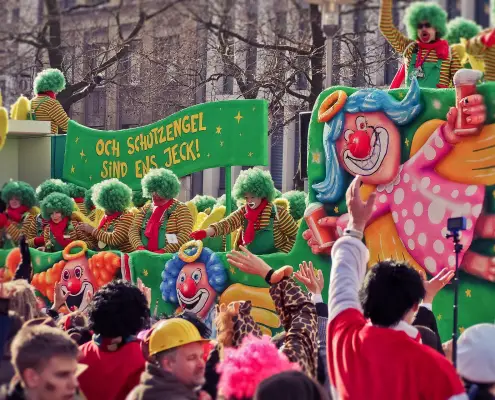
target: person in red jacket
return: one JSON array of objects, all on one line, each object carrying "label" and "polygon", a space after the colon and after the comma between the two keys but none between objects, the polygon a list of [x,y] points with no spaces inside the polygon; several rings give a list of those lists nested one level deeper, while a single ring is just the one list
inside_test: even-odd
[{"label": "person in red jacket", "polygon": [[88,365],[88,369],[79,377],[80,388],[87,400],[125,400],[126,397],[138,383],[145,366],[145,359],[142,353],[140,343],[135,336],[149,323],[150,313],[147,299],[139,289],[129,283],[121,281],[113,281],[97,290],[88,309],[89,326],[94,332],[93,340],[80,346],[81,356],[80,363]]},{"label": "person in red jacket", "polygon": [[333,399],[363,399],[372,400],[391,399],[468,400],[464,388],[452,364],[438,352],[422,344],[418,330],[411,325],[425,294],[423,280],[419,273],[407,264],[395,261],[381,261],[373,267],[365,278],[369,256],[368,250],[362,242],[364,228],[371,215],[376,195],[372,194],[366,203],[362,201],[360,193],[361,177],[357,176],[349,187],[346,197],[350,218],[349,224],[343,236],[333,245],[328,306],[329,310],[328,341],[328,367]]}]

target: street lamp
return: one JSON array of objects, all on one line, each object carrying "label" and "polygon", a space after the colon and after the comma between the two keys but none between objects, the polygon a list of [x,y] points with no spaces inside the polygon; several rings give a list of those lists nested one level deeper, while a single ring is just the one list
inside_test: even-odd
[{"label": "street lamp", "polygon": [[319,5],[322,16],[322,29],[326,37],[326,87],[332,86],[333,60],[333,38],[339,28],[339,5],[355,4],[357,0],[305,0],[310,4]]}]

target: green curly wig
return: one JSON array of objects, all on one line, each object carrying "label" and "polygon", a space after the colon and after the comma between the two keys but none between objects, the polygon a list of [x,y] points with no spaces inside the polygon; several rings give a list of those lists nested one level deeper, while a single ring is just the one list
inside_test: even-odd
[{"label": "green curly wig", "polygon": [[74,210],[74,202],[68,195],[60,193],[54,193],[50,194],[42,201],[40,205],[42,217],[46,220],[49,220],[52,213],[55,212],[60,212],[63,217],[67,217],[71,216]]},{"label": "green curly wig", "polygon": [[80,186],[76,185],[72,183],[67,183],[67,187],[69,192],[69,196],[73,198],[82,198],[85,196],[86,190],[86,189]]},{"label": "green curly wig", "polygon": [[283,194],[282,197],[288,200],[290,205],[290,209],[289,210],[291,215],[295,221],[299,220],[303,217],[306,208],[307,198],[307,194],[302,191],[297,191],[293,190],[295,191],[290,191]]},{"label": "green curly wig", "polygon": [[132,195],[132,202],[135,207],[140,208],[144,206],[147,203],[148,199],[144,198],[141,190],[137,191],[134,191]]},{"label": "green curly wig", "polygon": [[84,204],[88,212],[94,208],[95,206],[92,199],[93,187],[85,191],[84,200]]},{"label": "green curly wig", "polygon": [[118,212],[123,212],[130,207],[131,203],[132,191],[127,185],[121,182],[117,178],[113,178],[101,182],[95,185],[93,189],[92,199],[94,204],[99,208],[104,210],[108,214],[112,214]]},{"label": "green curly wig", "polygon": [[180,191],[180,182],[177,176],[170,170],[163,168],[158,169],[151,169],[144,177],[141,182],[143,191],[143,196],[146,198],[151,198],[153,193],[157,193],[161,197],[165,199],[171,199],[176,197]]},{"label": "green curly wig", "polygon": [[31,208],[36,205],[36,201],[35,192],[31,185],[25,182],[21,181],[10,181],[3,186],[1,193],[1,197],[4,202],[8,204],[10,200],[14,197],[20,200],[21,204],[26,207]]},{"label": "green curly wig", "polygon": [[195,204],[198,211],[199,212],[203,212],[208,209],[213,209],[213,208],[217,202],[217,201],[214,197],[206,195],[197,195],[190,201]]},{"label": "green curly wig", "polygon": [[65,89],[66,83],[65,77],[61,71],[57,69],[46,69],[37,74],[33,84],[34,92],[35,95],[46,92],[51,91],[55,93],[58,93]]},{"label": "green curly wig", "polygon": [[275,189],[273,180],[269,172],[258,168],[251,168],[247,170],[241,171],[233,187],[233,197],[237,200],[244,198],[247,193],[249,193],[257,197],[264,198],[271,202],[275,197]]},{"label": "green curly wig", "polygon": [[40,203],[49,195],[53,193],[61,193],[70,197],[68,185],[59,179],[48,179],[39,185],[36,190],[36,195],[37,199]]},{"label": "green curly wig", "polygon": [[417,38],[417,27],[420,22],[427,21],[436,29],[438,38],[443,38],[447,32],[447,13],[437,4],[433,2],[413,2],[406,10],[404,19],[408,35],[411,39],[416,40]]},{"label": "green curly wig", "polygon": [[461,42],[461,39],[465,39],[468,40],[476,36],[482,30],[481,26],[470,20],[460,17],[458,17],[448,22],[447,27],[447,34],[445,38],[449,43],[451,45],[457,44]]}]

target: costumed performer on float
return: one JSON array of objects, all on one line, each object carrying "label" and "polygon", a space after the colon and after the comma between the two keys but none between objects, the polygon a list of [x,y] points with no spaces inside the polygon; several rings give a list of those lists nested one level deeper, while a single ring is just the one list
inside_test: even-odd
[{"label": "costumed performer on float", "polygon": [[24,235],[28,240],[34,238],[37,232],[33,229],[36,212],[34,208],[36,201],[34,189],[27,183],[22,181],[10,181],[2,188],[1,197],[6,205],[6,211],[0,214],[0,248],[7,249],[11,249],[18,246],[21,235]]},{"label": "costumed performer on float", "polygon": [[458,17],[448,22],[447,27],[447,34],[445,37],[449,44],[458,54],[461,62],[462,68],[469,69],[474,69],[484,71],[484,65],[482,60],[466,53],[466,44],[468,40],[478,35],[481,31],[481,27],[473,21],[460,17]]},{"label": "costumed performer on float", "polygon": [[84,215],[87,216],[89,212],[86,207],[84,203],[84,199],[86,191],[86,189],[80,186],[76,185],[72,183],[67,183],[67,187],[69,192],[69,196],[73,199],[76,205],[78,210]]},{"label": "costumed performer on float", "polygon": [[175,198],[180,193],[180,182],[177,176],[171,171],[164,168],[150,170],[141,181],[144,198],[151,198],[152,202],[144,205],[135,218],[130,230],[129,237],[131,243],[136,250],[146,250],[157,253],[176,253],[184,243],[188,242],[193,226],[193,218],[187,206]]},{"label": "costumed performer on float", "polygon": [[205,230],[195,231],[191,235],[194,239],[201,240],[207,237],[215,237],[229,234],[241,228],[237,243],[245,246],[252,252],[256,254],[268,254],[278,252],[289,253],[294,245],[298,229],[297,224],[286,209],[272,203],[275,193],[274,183],[269,172],[256,168],[252,168],[241,172],[234,185],[233,190],[234,199],[245,199],[245,205],[217,223],[212,224]]},{"label": "costumed performer on float", "polygon": [[94,238],[98,243],[97,250],[117,250],[126,253],[132,252],[134,250],[129,241],[129,231],[134,219],[134,214],[130,211],[132,191],[129,187],[115,178],[98,183],[92,187],[92,198],[97,207],[104,210],[105,214],[96,228],[86,223],[81,224],[81,229]]},{"label": "costumed performer on float", "polygon": [[412,77],[417,77],[420,87],[431,88],[447,88],[451,86],[454,74],[461,68],[459,57],[455,50],[451,49],[447,41],[442,39],[447,32],[447,13],[438,5],[432,2],[414,2],[407,9],[405,15],[405,23],[409,37],[401,33],[393,24],[392,11],[393,0],[381,0],[380,17],[379,27],[381,32],[396,52],[404,55],[404,63],[399,70],[391,85],[391,89],[398,88],[405,82],[408,87],[411,83]]},{"label": "costumed performer on float", "polygon": [[287,200],[289,203],[289,211],[294,220],[298,222],[303,218],[307,203],[307,194],[302,191],[293,190],[282,194],[282,198]]},{"label": "costumed performer on float", "polygon": [[489,28],[491,29],[485,30],[475,37],[466,42],[466,50],[467,54],[484,61],[484,77],[485,81],[495,81],[495,28]]},{"label": "costumed performer on float", "polygon": [[[228,285],[228,276],[221,260],[217,254],[208,248],[204,248],[201,241],[191,241],[182,246],[178,254],[174,255],[172,259],[168,261],[162,274],[163,281],[160,286],[161,293],[164,301],[179,305],[185,311],[192,312],[204,321],[210,328],[214,327],[215,307],[217,297],[221,295]],[[195,247],[195,251],[191,252],[191,247]]]},{"label": "costumed performer on float", "polygon": [[[48,195],[54,193],[60,193],[69,196],[69,188],[66,183],[59,179],[48,179],[40,184],[36,189],[36,199],[39,205]],[[43,246],[44,242],[44,229],[48,224],[48,220],[45,220],[40,212],[30,223],[33,225],[28,228],[30,232],[35,232],[34,236],[28,239],[28,245],[35,248]]]},{"label": "costumed performer on float", "polygon": [[95,248],[96,242],[81,229],[80,222],[75,218],[74,211],[74,202],[69,196],[59,193],[52,193],[43,200],[40,205],[43,218],[49,222],[44,231],[44,245],[40,249],[47,252],[56,252],[61,251],[72,242],[79,240],[84,241],[89,248]]},{"label": "costumed performer on float", "polygon": [[67,132],[68,127],[68,123],[70,119],[62,106],[58,100],[56,100],[56,95],[65,89],[66,83],[63,73],[57,69],[46,69],[37,74],[33,86],[35,96],[31,101],[31,119],[39,121],[51,121],[51,134],[56,134],[60,131]]}]

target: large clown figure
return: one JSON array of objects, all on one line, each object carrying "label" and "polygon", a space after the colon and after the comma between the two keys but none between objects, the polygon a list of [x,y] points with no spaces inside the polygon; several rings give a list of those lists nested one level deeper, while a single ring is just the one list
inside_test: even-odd
[{"label": "large clown figure", "polygon": [[180,182],[176,175],[168,169],[162,168],[160,169],[151,169],[141,181],[144,197],[152,199],[152,203],[145,204],[136,216],[130,229],[129,240],[133,247],[138,250],[146,250],[157,253],[176,253],[182,245],[189,241],[189,237],[194,223],[191,213],[186,205],[175,198],[180,193]]},{"label": "large clown figure", "polygon": [[432,2],[414,2],[407,9],[405,15],[405,23],[408,33],[408,37],[401,33],[394,25],[392,15],[393,0],[381,0],[380,19],[379,27],[381,32],[396,52],[402,54],[404,58],[404,65],[400,68],[390,88],[398,88],[405,82],[408,87],[412,78],[416,77],[420,86],[428,88],[447,88],[451,86],[453,76],[461,67],[459,57],[455,50],[451,49],[447,41],[442,38],[446,35],[447,13],[438,5]]},{"label": "large clown figure", "polygon": [[215,301],[228,285],[227,274],[221,261],[217,254],[207,248],[203,248],[202,241],[191,241],[182,246],[178,254],[166,263],[164,271],[162,275],[163,281],[160,287],[164,301],[179,305],[182,309],[196,314],[206,322],[211,327],[213,322]]},{"label": "large clown figure", "polygon": [[[461,241],[466,251],[472,242],[476,223],[481,212],[485,193],[484,186],[453,182],[440,175],[436,170],[437,165],[464,139],[454,126],[459,110],[451,108],[444,123],[432,133],[420,149],[404,164],[400,165],[400,147],[401,139],[399,126],[409,123],[420,113],[422,107],[419,86],[414,79],[406,97],[400,102],[385,92],[377,89],[360,90],[348,97],[343,91],[336,91],[322,103],[319,113],[319,122],[325,122],[323,138],[326,157],[326,178],[320,183],[313,185],[319,200],[325,203],[335,202],[342,196],[344,188],[344,171],[354,176],[360,175],[369,193],[376,189],[376,200],[369,226],[380,217],[391,214],[397,237],[387,237],[387,242],[394,242],[396,250],[403,243],[406,260],[424,269],[434,276],[445,267],[455,268],[455,257],[452,253],[452,242],[446,238],[448,218],[463,216],[467,218],[467,230],[462,233]],[[471,124],[481,129],[487,115],[482,95],[473,95],[462,99],[459,103]],[[340,233],[347,226],[347,214],[337,217],[329,217],[326,221]],[[304,235],[315,252],[321,251],[307,230]],[[368,248],[372,249],[374,237],[365,233]],[[340,100],[330,108],[328,101],[337,96]],[[394,253],[385,257],[397,257]]]},{"label": "large clown figure", "polygon": [[191,237],[197,240],[201,240],[207,237],[215,237],[229,234],[239,230],[239,236],[236,243],[247,246],[249,250],[255,254],[268,254],[278,252],[289,253],[294,245],[298,229],[297,224],[286,209],[273,203],[275,192],[274,184],[269,172],[256,168],[252,168],[241,172],[233,187],[233,194],[236,199],[245,201],[245,205],[222,220],[209,226],[206,230],[200,230],[192,233]]}]

